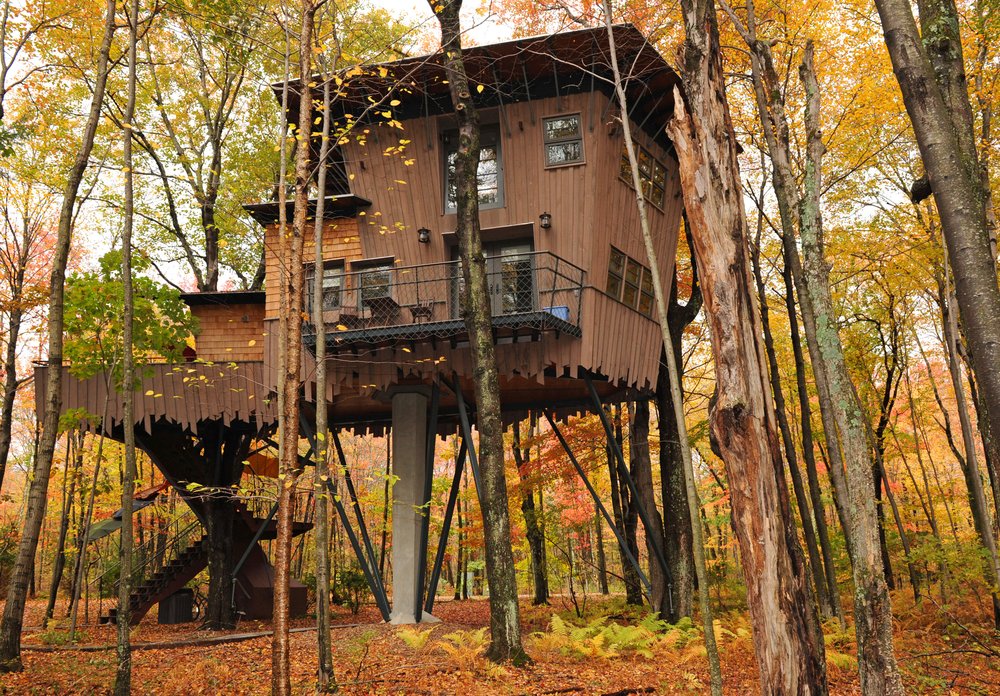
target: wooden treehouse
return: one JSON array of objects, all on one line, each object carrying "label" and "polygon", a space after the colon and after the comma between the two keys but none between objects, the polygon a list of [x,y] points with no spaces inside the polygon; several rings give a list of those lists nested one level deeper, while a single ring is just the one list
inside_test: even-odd
[{"label": "wooden treehouse", "polygon": [[[614,96],[606,30],[584,30],[466,49],[465,60],[482,124],[478,182],[504,418],[513,422],[529,409],[553,413],[604,412],[601,403],[648,398],[656,382],[661,350],[661,332],[653,318],[654,300],[624,148],[621,118],[630,118],[656,245],[669,288],[682,205],[676,162],[663,128],[672,112],[676,74],[634,26],[614,28],[631,111],[623,115]],[[458,137],[440,54],[367,67],[361,74],[347,74],[337,89],[333,114],[338,125],[357,124],[332,150],[325,199],[322,269],[307,263],[307,311],[321,301],[325,328],[305,327],[302,438],[314,438],[314,403],[327,399],[333,432],[348,429],[391,433],[394,472],[391,606],[362,517],[337,502],[339,514],[384,617],[399,622],[420,621],[431,609],[457,485],[466,458],[478,477],[471,427],[475,422],[471,354],[458,300],[460,285],[452,163]],[[265,229],[266,291],[205,293],[185,296],[201,324],[192,363],[154,366],[136,394],[138,443],[194,508],[211,538],[222,503],[190,493],[184,482],[223,487],[239,481],[254,450],[276,438],[279,310],[278,203],[266,202],[245,207]],[[235,604],[254,617],[270,613],[269,562],[258,544],[266,521],[233,512],[220,516],[234,557],[249,556],[236,573]],[[437,560],[428,564],[427,517],[416,512],[428,499],[436,436],[459,428],[463,442]],[[63,406],[98,413],[104,400],[103,378],[81,381],[68,377]],[[315,393],[313,352],[319,335],[325,335],[330,385],[325,395]],[[105,435],[122,438],[121,400],[113,394]],[[289,123],[298,121],[297,83],[290,84]],[[312,297],[313,274],[322,273],[322,298]],[[305,259],[314,259],[312,229],[306,235]],[[305,594],[300,588],[296,608],[304,608]]]}]

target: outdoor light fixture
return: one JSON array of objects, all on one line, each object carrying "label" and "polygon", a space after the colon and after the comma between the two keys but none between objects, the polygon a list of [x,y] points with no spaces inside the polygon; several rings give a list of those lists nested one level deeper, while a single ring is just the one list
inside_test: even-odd
[{"label": "outdoor light fixture", "polygon": [[430,242],[430,237],[431,231],[427,228],[423,227],[418,229],[418,241],[421,243],[426,244]]},{"label": "outdoor light fixture", "polygon": [[547,212],[543,212],[539,217],[540,221],[540,227],[547,230],[551,228],[552,218],[551,214]]}]

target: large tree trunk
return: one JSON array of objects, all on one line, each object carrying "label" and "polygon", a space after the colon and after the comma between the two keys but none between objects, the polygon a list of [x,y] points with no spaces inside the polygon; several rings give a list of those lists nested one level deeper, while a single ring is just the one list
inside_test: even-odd
[{"label": "large tree trunk", "polygon": [[428,0],[441,26],[441,41],[452,104],[459,123],[459,143],[456,159],[456,187],[457,231],[464,286],[461,299],[462,313],[469,336],[474,368],[481,478],[485,545],[487,559],[486,572],[490,590],[491,644],[486,655],[496,662],[511,660],[520,666],[528,659],[522,647],[516,576],[510,537],[499,382],[495,353],[485,260],[480,234],[477,174],[479,159],[479,123],[462,57],[460,13],[462,0]]},{"label": "large tree trunk", "polygon": [[[312,0],[302,0],[299,42],[299,121],[296,131],[298,142],[295,153],[295,193],[292,229],[279,223],[285,262],[280,283],[282,317],[279,340],[281,345],[279,360],[281,405],[280,416],[279,490],[277,527],[275,545],[272,656],[272,693],[276,696],[290,696],[289,591],[295,486],[299,474],[300,390],[302,335],[304,238],[306,233],[309,191],[311,179],[309,138],[312,131],[312,100],[311,79],[312,35],[316,7]],[[282,212],[285,206],[282,201],[279,205]]]},{"label": "large tree trunk", "polygon": [[65,276],[70,247],[77,194],[87,167],[101,113],[109,66],[109,54],[115,27],[115,1],[108,0],[90,111],[84,128],[80,146],[68,175],[64,189],[56,242],[53,250],[50,286],[48,328],[49,335],[44,418],[34,472],[28,492],[27,513],[0,627],[0,671],[21,671],[20,642],[27,591],[32,576],[33,562],[47,503],[47,492],[62,406],[62,377]]},{"label": "large tree trunk", "polygon": [[[529,545],[533,584],[533,605],[548,605],[549,594],[545,548],[545,538],[538,517],[530,474],[527,470],[527,466],[530,462],[530,445],[522,448],[519,422],[513,425],[513,435],[512,450],[520,481],[521,508],[525,523],[526,536]],[[534,433],[534,419],[532,419],[531,432]]]},{"label": "large tree trunk", "polygon": [[919,3],[923,36],[918,32],[910,3],[905,0],[876,0],[889,53],[935,198],[953,268],[958,301],[974,374],[988,412],[990,433],[1000,433],[1000,315],[1000,296],[986,210],[989,193],[984,184],[977,154],[963,60],[958,13],[953,0]]},{"label": "large tree trunk", "polygon": [[747,249],[747,236],[734,133],[728,111],[714,3],[710,0],[681,0],[686,34],[682,74],[688,103],[675,91],[675,113],[667,128],[677,152],[684,199],[701,278],[718,379],[718,398],[709,421],[722,451],[730,486],[734,530],[739,544],[763,692],[774,694],[826,693],[826,678],[822,635],[807,584],[805,564],[792,521],[779,450],[760,335],[760,319],[753,297]]}]

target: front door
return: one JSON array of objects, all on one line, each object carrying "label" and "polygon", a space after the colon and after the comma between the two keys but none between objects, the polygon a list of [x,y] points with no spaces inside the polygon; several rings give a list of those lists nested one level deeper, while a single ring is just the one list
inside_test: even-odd
[{"label": "front door", "polygon": [[[525,313],[533,311],[537,305],[534,272],[534,258],[532,254],[532,243],[528,241],[506,241],[484,244],[484,250],[486,258],[488,290],[490,298],[492,316],[496,316]],[[454,316],[459,317],[460,298],[464,282],[461,272],[461,263],[455,265],[456,271],[453,300]]]},{"label": "front door", "polygon": [[536,291],[534,277],[532,246],[530,242],[506,242],[486,246],[487,266],[491,296],[492,314],[496,316],[531,312],[534,308]]}]

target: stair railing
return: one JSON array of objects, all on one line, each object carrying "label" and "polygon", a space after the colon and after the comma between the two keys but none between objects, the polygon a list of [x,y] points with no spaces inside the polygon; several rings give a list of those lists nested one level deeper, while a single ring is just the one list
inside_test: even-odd
[{"label": "stair railing", "polygon": [[[190,511],[172,521],[174,532],[160,550],[155,547],[155,536],[133,552],[133,558],[142,558],[141,562],[132,566],[129,576],[131,581],[130,586],[134,592],[147,575],[152,576],[157,563],[162,567],[200,538],[202,524],[194,514]],[[98,595],[103,601],[103,588],[110,583],[116,593],[120,583],[120,561],[109,567],[89,584],[93,586],[96,582],[99,590]]]}]

